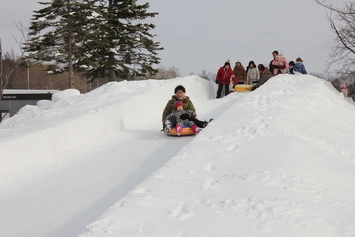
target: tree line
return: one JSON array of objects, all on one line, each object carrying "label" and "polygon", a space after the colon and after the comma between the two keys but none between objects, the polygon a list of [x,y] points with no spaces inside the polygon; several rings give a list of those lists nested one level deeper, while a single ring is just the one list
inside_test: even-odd
[{"label": "tree line", "polygon": [[[28,89],[63,90],[68,89],[68,72],[56,73],[50,73],[46,70],[48,66],[41,64],[28,65],[22,63],[21,57],[15,55],[14,51],[10,52],[6,52],[3,56],[1,61],[2,65],[2,71],[6,78],[7,83],[4,89]],[[90,82],[83,72],[76,72],[73,78],[76,89],[83,93],[85,93],[97,88],[108,82],[107,78],[97,78]],[[167,68],[160,66],[157,70],[156,74],[148,76],[142,79],[154,79],[158,80],[175,78],[181,76],[179,69],[175,67]],[[116,78],[116,81],[126,80],[124,79]]]},{"label": "tree line", "polygon": [[[55,0],[48,2],[39,2],[44,8],[35,11],[31,19],[26,38],[22,44],[23,55],[19,58],[21,66],[40,65],[51,75],[66,73],[68,79],[66,88],[77,88],[75,74],[85,77],[87,82],[92,82],[102,79],[113,81],[120,79],[131,79],[154,75],[158,72],[154,65],[159,63],[158,51],[163,49],[158,42],[153,39],[155,35],[150,32],[156,27],[146,20],[154,17],[159,13],[153,12],[148,12],[149,3],[138,4],[136,0]],[[7,56],[4,60],[11,58]],[[18,60],[12,58],[13,62]]]},{"label": "tree line", "polygon": [[[59,74],[51,74],[46,71],[46,66],[41,64],[36,64],[28,66],[25,64],[23,64],[21,58],[13,52],[7,52],[3,55],[2,64],[2,72],[4,76],[2,83],[4,83],[3,89],[43,89],[47,90],[51,89],[56,90],[63,90],[68,89],[68,73],[64,72]],[[90,91],[106,83],[108,81],[102,78],[98,79],[91,83],[87,83],[87,78],[81,73],[75,73],[74,78],[76,89],[83,93]]]}]

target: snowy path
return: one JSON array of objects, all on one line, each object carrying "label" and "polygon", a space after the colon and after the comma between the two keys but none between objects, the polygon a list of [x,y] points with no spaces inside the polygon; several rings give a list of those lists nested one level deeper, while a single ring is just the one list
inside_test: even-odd
[{"label": "snowy path", "polygon": [[[172,157],[186,144],[191,141],[192,137],[185,137],[180,139],[168,138],[155,130],[144,131],[124,130],[114,136],[104,138],[93,144],[89,144],[62,155],[62,157],[53,157],[52,162],[42,166],[29,177],[18,177],[17,186],[2,184],[0,192],[0,211],[5,218],[0,220],[1,226],[1,236],[22,236],[25,232],[27,237],[50,236],[73,236],[85,230],[85,223],[90,223],[123,196]],[[14,184],[13,176],[9,183]],[[18,228],[14,229],[14,222]],[[121,152],[126,156],[120,156]],[[39,232],[45,230],[47,232]]]}]

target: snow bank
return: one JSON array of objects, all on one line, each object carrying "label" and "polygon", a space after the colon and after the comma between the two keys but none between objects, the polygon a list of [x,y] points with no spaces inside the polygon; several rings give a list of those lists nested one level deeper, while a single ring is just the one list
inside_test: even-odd
[{"label": "snow bank", "polygon": [[311,76],[296,76],[280,75],[272,79],[256,91],[240,97],[235,93],[224,99],[234,102],[230,108],[214,115],[216,120],[197,136],[163,167],[146,179],[99,218],[88,226],[88,231],[80,237],[121,236],[264,236],[353,236],[355,232],[353,223],[354,213],[355,188],[353,183],[354,175],[355,150],[353,144],[353,132],[355,128],[355,106],[349,103],[327,82]]},{"label": "snow bank", "polygon": [[[74,89],[58,93],[53,101],[40,101],[37,106],[26,106],[19,114],[0,125],[1,172],[8,171],[2,167],[4,162],[11,172],[21,171],[0,179],[0,232],[7,236],[74,236],[93,237],[108,236],[234,236],[296,236],[318,237],[323,236],[355,236],[355,183],[355,152],[353,144],[353,132],[355,128],[355,104],[347,100],[326,81],[311,76],[297,75],[279,75],[251,93],[234,93],[221,99],[207,100],[215,97],[216,86],[194,76],[163,81],[149,81],[110,83],[85,95],[80,95]],[[178,84],[183,84],[196,107],[200,118],[216,118],[195,137],[169,137],[159,132],[162,110]],[[28,151],[21,153],[18,148],[23,148]],[[3,153],[14,160],[3,158]],[[44,162],[57,154],[50,162]]]},{"label": "snow bank", "polygon": [[161,123],[161,113],[167,101],[174,93],[174,88],[178,85],[183,85],[187,88],[187,95],[193,94],[194,102],[214,98],[215,91],[214,86],[208,81],[195,76],[190,76],[171,80],[122,81],[109,83],[87,94],[80,94],[77,90],[71,89],[55,93],[51,101],[39,101],[37,106],[25,106],[17,115],[0,123],[0,143],[1,157],[0,176],[9,174],[18,171],[27,166],[33,165],[104,136],[109,133],[116,132],[123,127],[139,126],[140,122],[146,120]]}]

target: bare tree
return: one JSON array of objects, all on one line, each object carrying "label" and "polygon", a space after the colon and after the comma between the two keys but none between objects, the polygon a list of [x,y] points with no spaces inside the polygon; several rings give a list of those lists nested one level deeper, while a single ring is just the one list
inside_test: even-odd
[{"label": "bare tree", "polygon": [[171,79],[173,78],[180,77],[179,68],[172,67],[172,68],[167,69],[162,66],[158,69],[158,73],[149,77],[146,78],[151,79]]},{"label": "bare tree", "polygon": [[2,68],[2,42],[0,38],[0,100],[1,102],[2,94],[3,82],[2,71],[3,73]]},{"label": "bare tree", "polygon": [[[5,89],[9,82],[9,79],[11,75],[21,64],[21,60],[17,60],[16,64],[12,66],[12,68],[8,70],[7,70],[6,74],[3,73],[2,66],[2,57],[1,42],[1,38],[0,40],[0,53],[1,69],[0,77],[1,81],[0,94],[0,101],[1,99],[3,94],[3,90]],[[28,31],[26,27],[21,23],[23,22],[19,22],[15,24],[18,30],[19,30],[22,35],[22,36],[21,40],[16,39],[13,35],[13,37],[20,49],[23,42],[27,40]],[[20,59],[23,55],[23,50],[21,50],[21,54]]]},{"label": "bare tree", "polygon": [[355,2],[345,2],[343,6],[339,7],[334,5],[334,1],[326,0],[315,0],[317,3],[327,9],[327,15],[330,25],[331,29],[336,35],[335,41],[336,45],[332,49],[330,55],[330,61],[328,61],[328,69],[335,64],[342,64],[342,73],[349,73],[354,71],[355,61]]},{"label": "bare tree", "polygon": [[200,77],[207,80],[212,81],[214,82],[216,79],[216,75],[215,73],[207,72],[205,71],[207,70],[203,70],[199,75],[199,77]]},{"label": "bare tree", "polygon": [[1,101],[3,94],[4,89],[7,87],[11,74],[19,67],[20,63],[21,62],[19,62],[14,65],[13,64],[9,70],[3,70],[3,60],[1,46],[1,39],[0,41],[0,48],[1,54],[0,52],[1,70],[0,76],[1,80],[0,95],[0,101]]}]

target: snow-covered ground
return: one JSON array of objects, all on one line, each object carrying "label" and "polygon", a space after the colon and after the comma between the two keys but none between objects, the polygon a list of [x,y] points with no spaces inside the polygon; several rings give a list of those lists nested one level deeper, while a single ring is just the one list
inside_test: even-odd
[{"label": "snow-covered ground", "polygon": [[[281,75],[271,79],[256,91],[248,93],[233,93],[221,99],[215,100],[216,85],[195,76],[183,77],[170,80],[153,80],[113,83],[109,83],[87,94],[80,94],[75,90],[68,90],[54,94],[52,101],[40,101],[37,106],[26,106],[14,117],[4,120],[0,125],[0,237],[50,237],[153,236],[298,236],[336,237],[343,236],[355,236],[355,154],[354,144],[355,122],[355,108],[353,102],[345,98],[326,81],[307,75]],[[200,119],[216,119],[197,136],[179,137],[169,137],[160,132],[162,110],[178,84],[184,85],[197,110]]]}]

